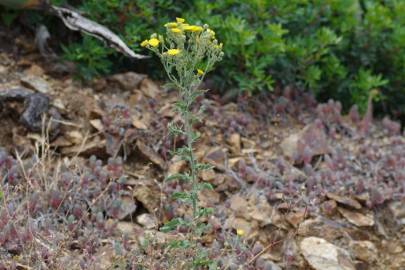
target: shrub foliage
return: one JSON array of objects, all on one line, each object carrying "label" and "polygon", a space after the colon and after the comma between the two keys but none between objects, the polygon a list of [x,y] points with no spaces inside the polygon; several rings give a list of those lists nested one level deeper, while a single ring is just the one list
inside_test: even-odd
[{"label": "shrub foliage", "polygon": [[[226,91],[244,91],[253,92],[270,90],[288,85],[312,91],[321,99],[335,98],[343,102],[344,109],[348,109],[351,104],[357,104],[360,110],[365,109],[370,91],[376,88],[380,89],[379,102],[381,108],[397,116],[405,114],[405,18],[405,2],[400,0],[317,0],[311,1],[293,0],[289,1],[279,0],[235,0],[217,1],[195,0],[182,1],[166,0],[92,0],[80,1],[56,0],[58,4],[70,4],[81,10],[85,15],[109,27],[122,36],[127,43],[136,51],[142,51],[139,44],[149,33],[157,31],[159,26],[177,16],[184,16],[198,23],[205,22],[215,29],[219,38],[227,45],[224,47],[225,57],[213,77],[217,86]],[[87,77],[110,71],[112,64],[116,67],[123,66],[123,61],[116,57],[112,57],[113,51],[106,49],[105,53],[98,51],[98,45],[83,38],[80,42],[83,49],[78,49],[77,44],[72,44],[64,48],[68,58],[76,61],[81,66],[80,71]],[[152,72],[156,72],[155,68],[147,68]],[[86,57],[86,52],[93,55]]]}]

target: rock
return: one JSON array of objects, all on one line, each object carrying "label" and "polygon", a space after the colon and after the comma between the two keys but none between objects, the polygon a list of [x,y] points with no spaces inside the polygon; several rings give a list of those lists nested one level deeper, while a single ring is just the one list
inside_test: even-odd
[{"label": "rock", "polygon": [[270,205],[265,197],[261,196],[256,199],[258,200],[250,201],[250,208],[253,209],[250,213],[251,218],[259,222],[260,226],[265,226],[272,223],[272,217],[273,209]]},{"label": "rock", "polygon": [[24,71],[27,75],[36,76],[40,76],[44,75],[45,72],[44,71],[41,67],[35,64],[34,64],[30,66],[30,68]]},{"label": "rock", "polygon": [[141,141],[139,139],[136,143],[136,145],[139,151],[147,158],[153,163],[157,165],[162,169],[165,169],[166,167],[165,161],[151,148]]},{"label": "rock", "polygon": [[359,227],[368,226],[372,226],[375,224],[373,215],[371,213],[367,214],[363,214],[359,212],[348,210],[344,208],[338,207],[338,209],[339,213],[343,216],[351,223]]},{"label": "rock", "polygon": [[225,153],[222,148],[218,147],[214,147],[216,148],[210,149],[210,150],[205,157],[205,161],[211,165],[216,167],[216,168],[221,170],[224,171],[225,169],[224,164],[226,156]]},{"label": "rock", "polygon": [[138,88],[141,81],[145,79],[146,75],[133,72],[128,72],[126,73],[118,74],[112,75],[114,76],[109,77],[109,80],[117,83],[122,89],[127,91],[131,91]]},{"label": "rock", "polygon": [[233,214],[237,217],[243,218],[247,220],[252,220],[257,221],[260,226],[264,226],[272,223],[273,215],[273,209],[267,201],[267,199],[263,196],[252,196],[248,198],[243,197],[239,194],[235,194],[229,199],[230,208],[233,212]]},{"label": "rock", "polygon": [[35,132],[41,131],[43,123],[42,122],[42,118],[43,114],[48,112],[49,104],[49,98],[43,94],[39,93],[35,93],[27,97],[25,101],[25,110],[20,118],[20,122],[25,126],[32,131],[37,131]]},{"label": "rock", "polygon": [[365,262],[367,262],[371,263],[377,261],[378,257],[377,249],[373,243],[369,241],[352,241],[351,243],[350,241],[350,246],[351,254],[353,254],[355,258],[356,258]]},{"label": "rock", "polygon": [[339,203],[343,205],[348,206],[355,209],[360,209],[362,208],[361,204],[357,201],[349,197],[345,196],[341,196],[337,194],[329,192],[326,195],[328,198],[334,200]]},{"label": "rock", "polygon": [[96,268],[102,270],[107,270],[112,268],[113,267],[114,257],[114,253],[113,246],[111,245],[105,245],[101,247],[100,248],[95,255],[97,258]]},{"label": "rock", "polygon": [[99,119],[94,119],[89,121],[92,127],[93,126],[97,131],[102,132],[104,131],[104,126],[101,120]]},{"label": "rock", "polygon": [[404,219],[405,217],[405,202],[397,201],[395,202],[393,202],[389,203],[388,207],[393,216],[396,220]]},{"label": "rock", "polygon": [[145,95],[152,98],[157,98],[155,97],[159,94],[160,90],[159,86],[154,82],[151,80],[147,78],[143,79],[140,86],[140,89],[144,95]]},{"label": "rock", "polygon": [[138,225],[132,222],[128,222],[120,221],[117,224],[117,228],[121,233],[130,237],[135,238],[135,236],[136,232],[141,230],[141,227]]},{"label": "rock", "polygon": [[229,201],[230,205],[230,209],[234,212],[234,215],[238,217],[249,218],[250,216],[250,214],[248,210],[248,202],[245,198],[238,194],[236,194],[232,196]]},{"label": "rock", "polygon": [[7,72],[7,68],[5,66],[1,65],[0,66],[0,74],[5,74]]},{"label": "rock", "polygon": [[145,185],[142,185],[134,187],[133,191],[133,195],[136,200],[142,203],[143,206],[147,209],[149,213],[154,213],[159,209],[160,205],[160,197],[161,195],[159,191],[155,191]]},{"label": "rock", "polygon": [[212,169],[208,169],[210,170],[203,170],[200,174],[200,176],[203,181],[209,182],[213,182],[217,176],[214,170]]},{"label": "rock", "polygon": [[28,88],[35,90],[41,93],[46,94],[50,91],[50,87],[47,81],[46,81],[40,77],[31,75],[27,76],[24,76],[21,80],[22,85],[23,85]]},{"label": "rock", "polygon": [[106,141],[101,139],[100,136],[96,136],[86,141],[86,143],[62,148],[61,151],[64,155],[76,155],[80,154],[86,156],[96,155],[97,156],[105,156],[106,142]]},{"label": "rock", "polygon": [[80,144],[82,143],[84,138],[81,132],[77,130],[73,130],[69,131],[64,134],[65,138],[73,144]]},{"label": "rock", "polygon": [[169,176],[180,173],[182,171],[186,168],[187,164],[188,163],[184,160],[179,160],[179,159],[176,155],[170,162],[168,168],[168,176]]},{"label": "rock", "polygon": [[337,211],[337,204],[335,200],[329,200],[324,202],[323,202],[321,206],[322,211],[325,215],[330,216],[330,217],[335,215]]},{"label": "rock", "polygon": [[137,223],[143,226],[144,228],[149,229],[156,229],[158,226],[158,222],[156,218],[152,215],[147,213],[143,213],[145,214],[138,215],[136,218]]},{"label": "rock", "polygon": [[131,215],[136,211],[137,207],[137,206],[134,199],[130,196],[122,196],[120,199],[121,205],[119,213],[117,217],[120,220],[122,220]]},{"label": "rock", "polygon": [[299,224],[303,222],[307,213],[308,212],[304,209],[302,210],[297,211],[299,212],[291,212],[286,215],[286,220],[295,228],[296,228],[300,225]]},{"label": "rock", "polygon": [[300,246],[301,252],[308,263],[316,270],[355,270],[354,266],[348,253],[342,249],[332,244],[321,238],[313,237],[309,237],[301,240]]},{"label": "rock", "polygon": [[220,198],[221,196],[217,191],[208,189],[203,189],[205,190],[202,190],[197,193],[200,205],[203,207],[207,208],[208,207],[214,207],[220,203]]},{"label": "rock", "polygon": [[246,220],[247,219],[231,217],[227,219],[225,224],[226,228],[232,228],[236,231],[242,231],[241,236],[248,238],[252,233],[257,232],[258,226],[257,222],[248,221]]},{"label": "rock", "polygon": [[148,129],[148,128],[144,121],[143,121],[137,117],[135,116],[133,116],[132,119],[132,124],[135,128],[144,130]]},{"label": "rock", "polygon": [[240,154],[241,148],[241,138],[239,133],[235,133],[231,134],[227,140],[227,141],[230,145],[234,154]]},{"label": "rock", "polygon": [[298,231],[297,231],[299,235],[307,237],[312,236],[321,237],[329,241],[332,241],[336,239],[340,238],[343,232],[343,227],[339,224],[335,224],[335,222],[331,221],[326,222],[324,218],[318,218],[316,219],[308,219],[299,224]]},{"label": "rock", "polygon": [[269,260],[264,259],[260,257],[256,260],[255,267],[256,265],[256,269],[273,270],[281,270],[281,267],[279,266],[275,263]]},{"label": "rock", "polygon": [[398,240],[394,240],[390,239],[391,240],[383,240],[382,243],[383,249],[387,251],[388,253],[393,254],[401,254],[404,252],[404,248]]},{"label": "rock", "polygon": [[302,161],[304,157],[304,150],[308,149],[311,157],[318,155],[322,155],[329,152],[328,148],[327,137],[323,129],[323,126],[317,123],[313,123],[306,126],[299,132],[291,135],[283,140],[280,145],[284,155],[294,162]]}]

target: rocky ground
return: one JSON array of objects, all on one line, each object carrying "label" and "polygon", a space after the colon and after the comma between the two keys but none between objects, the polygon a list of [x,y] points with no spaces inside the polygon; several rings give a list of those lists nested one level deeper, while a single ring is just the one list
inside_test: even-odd
[{"label": "rocky ground", "polygon": [[[168,138],[167,123],[180,120],[171,108],[177,97],[175,91],[163,89],[145,75],[129,72],[98,79],[85,86],[73,79],[70,66],[41,56],[29,38],[8,36],[3,32],[0,36],[0,138],[1,193],[0,224],[0,269],[180,269],[185,254],[171,260],[172,254],[161,245],[168,239],[182,236],[181,228],[177,233],[161,233],[158,228],[173,217],[187,215],[190,210],[169,197],[172,192],[186,187],[179,184],[162,182],[165,176],[185,170],[185,164],[170,155],[170,150],[184,143],[184,138]],[[200,193],[200,204],[214,208],[214,215],[206,221],[212,229],[200,239],[202,246],[213,260],[218,260],[220,269],[405,269],[405,138],[399,125],[388,118],[373,119],[371,109],[361,118],[354,107],[348,115],[341,115],[341,105],[336,101],[318,105],[311,96],[289,87],[254,97],[241,97],[226,101],[214,92],[197,102],[206,108],[203,122],[195,127],[202,137],[195,147],[197,159],[210,163],[215,168],[200,175],[200,180],[211,183],[215,189]]]}]

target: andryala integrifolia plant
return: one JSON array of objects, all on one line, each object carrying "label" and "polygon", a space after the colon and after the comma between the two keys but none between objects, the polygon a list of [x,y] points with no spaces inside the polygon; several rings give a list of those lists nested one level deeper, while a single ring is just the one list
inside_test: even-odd
[{"label": "andryala integrifolia plant", "polygon": [[[208,25],[200,26],[187,24],[183,18],[176,18],[175,22],[165,23],[166,35],[151,34],[151,38],[142,42],[141,46],[148,48],[159,57],[170,80],[170,85],[179,90],[179,98],[175,105],[175,109],[180,115],[182,119],[182,124],[180,125],[173,123],[169,124],[169,133],[173,136],[184,136],[186,139],[186,146],[176,149],[173,154],[188,162],[189,168],[188,172],[171,175],[166,178],[167,181],[174,180],[185,181],[190,183],[191,189],[185,192],[175,192],[172,197],[188,204],[192,209],[192,218],[176,218],[165,224],[160,230],[169,231],[181,227],[187,227],[190,232],[189,242],[180,241],[173,245],[177,246],[194,245],[196,237],[200,236],[204,231],[207,226],[200,220],[213,211],[207,208],[199,207],[197,194],[200,190],[213,188],[207,183],[200,183],[198,180],[198,172],[209,168],[208,164],[198,163],[193,152],[193,145],[199,137],[198,133],[193,130],[193,124],[198,121],[201,110],[196,113],[193,112],[193,105],[197,97],[201,96],[205,91],[198,89],[205,76],[223,56],[222,47],[222,43],[218,43],[214,31],[209,28]],[[193,261],[193,266],[198,266],[199,262],[205,260],[195,257]]]}]

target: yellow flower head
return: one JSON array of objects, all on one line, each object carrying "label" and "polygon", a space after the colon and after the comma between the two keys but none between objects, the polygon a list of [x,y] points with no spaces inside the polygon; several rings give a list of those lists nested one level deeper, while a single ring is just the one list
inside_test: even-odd
[{"label": "yellow flower head", "polygon": [[214,45],[214,48],[218,49],[222,49],[223,47],[223,43],[218,44]]},{"label": "yellow flower head", "polygon": [[173,28],[169,30],[172,32],[175,33],[181,33],[182,31],[178,28]]},{"label": "yellow flower head", "polygon": [[149,45],[153,47],[154,47],[158,46],[160,42],[159,40],[155,38],[151,38],[148,42]]},{"label": "yellow flower head", "polygon": [[180,53],[180,50],[178,49],[169,49],[167,52],[168,55],[174,56]]},{"label": "yellow flower head", "polygon": [[202,76],[204,73],[204,71],[200,69],[197,69],[197,74],[198,76]]},{"label": "yellow flower head", "polygon": [[238,236],[243,236],[245,233],[243,229],[237,229],[236,232]]},{"label": "yellow flower head", "polygon": [[213,30],[209,29],[207,29],[207,31],[210,35],[211,37],[215,37],[215,32]]},{"label": "yellow flower head", "polygon": [[192,25],[184,27],[185,32],[186,31],[195,32],[200,32],[204,29],[201,26]]},{"label": "yellow flower head", "polygon": [[177,24],[178,23],[184,23],[185,21],[185,19],[176,17]]},{"label": "yellow flower head", "polygon": [[142,41],[140,45],[142,46],[140,47],[145,47],[149,44],[148,40],[143,40],[145,41]]},{"label": "yellow flower head", "polygon": [[166,23],[164,26],[168,28],[172,28],[177,27],[177,23],[173,22],[168,22],[170,23]]}]

